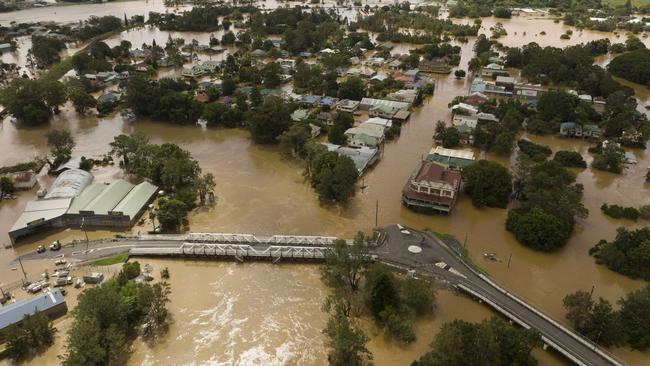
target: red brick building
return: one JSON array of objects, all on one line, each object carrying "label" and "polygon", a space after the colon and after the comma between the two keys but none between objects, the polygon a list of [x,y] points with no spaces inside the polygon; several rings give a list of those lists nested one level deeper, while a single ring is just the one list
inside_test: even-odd
[{"label": "red brick building", "polygon": [[426,161],[422,161],[415,170],[404,186],[402,192],[402,201],[407,207],[427,211],[449,213],[452,209],[460,192],[461,182],[461,173],[447,168],[434,162]]}]

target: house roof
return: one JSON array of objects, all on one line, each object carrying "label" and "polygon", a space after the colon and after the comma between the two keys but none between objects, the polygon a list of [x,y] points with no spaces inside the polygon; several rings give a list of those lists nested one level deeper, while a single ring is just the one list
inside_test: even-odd
[{"label": "house roof", "polygon": [[128,193],[113,209],[110,213],[121,213],[133,220],[138,213],[149,201],[156,192],[158,187],[146,181],[137,185],[132,189]]},{"label": "house roof", "polygon": [[64,215],[68,209],[72,199],[73,198],[64,198],[38,200],[28,202],[23,213],[19,217],[9,231],[10,234],[14,231],[22,229],[34,224],[48,221]]},{"label": "house roof", "polygon": [[48,194],[44,197],[47,199],[56,198],[69,198],[77,196],[92,182],[93,176],[89,173],[80,169],[68,169],[60,174],[53,183],[49,190]]},{"label": "house roof", "polygon": [[100,183],[93,183],[84,189],[83,192],[72,200],[72,203],[66,213],[77,214],[94,199],[107,188],[107,185]]},{"label": "house roof", "polygon": [[96,215],[107,215],[129,192],[133,189],[134,185],[124,180],[118,180],[109,184],[107,188],[100,193],[84,207],[82,211],[87,212],[92,212]]},{"label": "house roof", "polygon": [[65,302],[63,295],[60,290],[60,289],[56,288],[51,291],[41,293],[29,299],[18,301],[12,304],[0,308],[0,330],[23,320],[26,315],[31,315],[39,311],[43,311]]},{"label": "house roof", "polygon": [[441,182],[447,183],[455,187],[459,183],[461,178],[460,173],[448,169],[443,166],[438,164],[434,162],[424,161],[421,165],[419,170],[412,180],[418,181]]}]

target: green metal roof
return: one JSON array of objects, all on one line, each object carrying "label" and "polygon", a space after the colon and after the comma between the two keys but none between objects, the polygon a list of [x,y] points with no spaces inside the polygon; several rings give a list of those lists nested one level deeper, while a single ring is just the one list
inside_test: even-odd
[{"label": "green metal roof", "polygon": [[142,207],[147,204],[150,199],[157,191],[158,187],[148,182],[142,182],[133,188],[117,205],[111,212],[116,213],[120,213],[127,216],[131,219],[135,217]]},{"label": "green metal roof", "polygon": [[124,180],[118,180],[113,182],[98,195],[85,207],[81,211],[88,212],[92,212],[96,215],[106,215],[116,207],[121,200],[133,189],[134,185]]},{"label": "green metal roof", "polygon": [[67,213],[72,214],[77,214],[94,199],[107,188],[107,185],[100,183],[93,183],[84,189],[80,195],[74,198]]},{"label": "green metal roof", "polygon": [[445,165],[461,169],[474,163],[474,160],[465,159],[461,158],[444,156],[436,154],[431,154],[427,156],[427,160],[439,163]]}]

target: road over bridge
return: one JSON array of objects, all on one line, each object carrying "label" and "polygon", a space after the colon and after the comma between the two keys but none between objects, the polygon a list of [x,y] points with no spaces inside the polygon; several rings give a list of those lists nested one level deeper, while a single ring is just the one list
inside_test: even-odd
[{"label": "road over bridge", "polygon": [[[411,270],[420,275],[438,278],[486,304],[523,327],[539,330],[545,344],[553,348],[577,365],[586,366],[624,365],[586,338],[579,335],[507,291],[465,262],[458,252],[431,233],[412,230],[405,231],[394,225],[386,227],[378,245],[371,253],[374,259],[404,270]],[[87,247],[84,243],[63,247],[59,252],[31,253],[23,256],[22,260],[63,257],[71,261],[86,261],[126,252],[133,256],[165,256],[172,257],[233,258],[240,261],[248,259],[266,259],[275,262],[282,260],[322,260],[336,238],[321,236],[289,236],[285,235],[261,236],[246,234],[195,233],[184,235],[156,235],[97,242]]]}]

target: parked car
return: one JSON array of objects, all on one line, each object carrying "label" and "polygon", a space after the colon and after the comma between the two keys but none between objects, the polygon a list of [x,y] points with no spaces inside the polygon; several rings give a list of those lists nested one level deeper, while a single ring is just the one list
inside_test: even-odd
[{"label": "parked car", "polygon": [[38,254],[39,253],[42,253],[46,251],[45,247],[43,245],[39,245],[36,250]]},{"label": "parked car", "polygon": [[61,245],[59,241],[58,240],[54,242],[50,245],[50,250],[55,251],[57,251],[61,249]]}]

